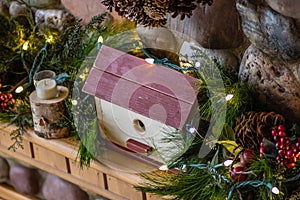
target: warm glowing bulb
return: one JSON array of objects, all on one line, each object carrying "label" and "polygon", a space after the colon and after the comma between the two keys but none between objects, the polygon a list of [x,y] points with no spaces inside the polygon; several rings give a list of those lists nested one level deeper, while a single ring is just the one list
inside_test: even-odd
[{"label": "warm glowing bulb", "polygon": [[15,93],[20,93],[24,90],[23,86],[20,86],[16,88]]},{"label": "warm glowing bulb", "polygon": [[22,49],[25,51],[27,51],[29,47],[29,42],[27,41],[23,43],[23,45]]},{"label": "warm glowing bulb", "polygon": [[226,166],[227,167],[232,165],[233,161],[234,160],[229,159],[225,161],[224,160],[224,164],[223,162],[224,166]]},{"label": "warm glowing bulb", "polygon": [[49,35],[49,36],[46,40],[47,43],[49,43],[53,42],[54,39],[52,35]]},{"label": "warm glowing bulb", "polygon": [[225,98],[226,101],[228,101],[232,99],[234,95],[232,94],[228,94]]},{"label": "warm glowing bulb", "polygon": [[277,187],[273,187],[271,190],[273,194],[274,194],[278,195],[280,192],[278,188]]},{"label": "warm glowing bulb", "polygon": [[103,43],[104,40],[102,36],[99,36],[98,39],[98,43]]},{"label": "warm glowing bulb", "polygon": [[150,64],[154,64],[154,59],[152,58],[146,58],[145,61]]},{"label": "warm glowing bulb", "polygon": [[159,167],[159,170],[163,171],[167,171],[168,169],[168,165],[163,165]]},{"label": "warm glowing bulb", "polygon": [[72,105],[76,106],[78,103],[78,101],[76,100],[72,100]]}]

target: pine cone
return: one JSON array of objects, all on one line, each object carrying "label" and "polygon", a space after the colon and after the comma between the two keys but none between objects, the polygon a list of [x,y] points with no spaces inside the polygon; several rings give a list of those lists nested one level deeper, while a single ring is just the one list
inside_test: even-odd
[{"label": "pine cone", "polygon": [[201,3],[202,5],[209,4],[207,5],[212,5],[213,0],[173,0],[171,4],[170,3],[169,12],[172,13],[173,13],[172,16],[174,18],[180,15],[181,15],[181,20],[183,20],[187,15],[187,17],[191,17],[193,13],[191,12],[196,9],[197,5],[197,4]]},{"label": "pine cone", "polygon": [[168,7],[170,2],[169,0],[146,0],[143,7],[146,14],[147,15],[151,18],[155,20],[160,20],[165,19],[168,11]]},{"label": "pine cone", "polygon": [[148,27],[162,27],[166,24],[167,20],[166,18],[160,19],[161,20],[156,20],[150,17],[145,13],[143,11],[143,14],[139,16],[139,19],[137,21],[138,24]]},{"label": "pine cone", "polygon": [[254,150],[259,151],[260,145],[261,142],[263,138],[270,139],[272,129],[277,126],[281,124],[284,124],[285,121],[283,116],[279,114],[277,114],[273,112],[249,112],[244,114],[237,120],[237,124],[235,128],[235,133],[236,139],[238,144],[245,148],[251,149]]}]

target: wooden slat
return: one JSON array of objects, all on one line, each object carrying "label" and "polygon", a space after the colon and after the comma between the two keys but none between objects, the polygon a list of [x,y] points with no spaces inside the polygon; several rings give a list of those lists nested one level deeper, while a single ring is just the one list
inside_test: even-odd
[{"label": "wooden slat", "polygon": [[105,184],[106,180],[105,179],[105,175],[99,171],[91,167],[86,167],[80,168],[79,163],[73,160],[71,161],[70,162],[70,172],[73,176],[78,178],[79,179],[102,189],[105,189]]},{"label": "wooden slat", "polygon": [[[134,191],[133,185],[136,185],[142,181],[141,177],[139,175],[120,171],[114,169],[106,166],[97,161],[92,161],[89,169],[83,175],[78,168],[78,162],[76,162],[78,150],[78,141],[71,137],[60,139],[48,139],[41,138],[35,135],[31,129],[23,138],[32,143],[34,154],[34,159],[23,154],[14,152],[7,149],[8,148],[0,144],[0,153],[2,157],[18,159],[17,160],[38,168],[47,172],[53,174],[73,183],[91,192],[105,197],[110,199],[121,200],[129,199],[127,198],[127,191],[121,190],[126,193],[116,193],[112,184],[107,190],[105,183],[107,182],[106,176],[113,177],[117,180],[126,185]],[[5,127],[0,125],[1,132],[8,133],[16,128],[12,126]],[[70,167],[70,174],[66,169],[65,163],[68,162],[69,159]],[[0,140],[3,135],[0,133]],[[96,174],[97,178],[92,176]],[[121,157],[117,159],[121,160]],[[124,162],[126,162],[125,158]]]},{"label": "wooden slat", "polygon": [[[14,142],[11,138],[10,134],[14,129],[15,131],[16,127],[12,128],[9,128],[10,131],[2,131],[2,128],[0,128],[0,145],[7,148],[11,147],[11,146]],[[31,157],[31,155],[30,142],[26,139],[24,138],[22,142],[23,148],[20,148],[20,147],[16,149],[16,153],[19,153],[29,157]],[[2,127],[6,126],[8,125],[2,125]],[[12,127],[11,125],[10,127]]]},{"label": "wooden slat", "polygon": [[50,166],[58,169],[63,172],[68,173],[68,165],[66,157],[50,150],[42,146],[37,144],[33,144],[34,156],[35,160],[36,160],[49,165]]},{"label": "wooden slat", "polygon": [[45,164],[33,159],[29,159],[23,155],[14,153],[14,152],[0,146],[0,152],[2,152],[2,157],[7,157],[5,158],[13,157],[13,158],[25,163],[31,165],[47,172],[53,174],[73,183],[87,190],[92,192],[110,199],[121,200],[126,200],[126,198],[122,196],[115,194],[112,192],[100,188],[83,181],[67,173],[63,172],[56,168],[51,167],[47,164]]},{"label": "wooden slat", "polygon": [[144,194],[141,192],[136,190],[132,185],[122,181],[116,178],[111,176],[107,176],[107,178],[108,190],[109,190],[115,193],[126,197],[127,199],[132,200],[143,200],[144,198]]},{"label": "wooden slat", "polygon": [[7,185],[1,184],[0,187],[0,199],[3,198],[7,200],[38,200],[38,198],[34,197],[26,196],[28,195],[21,194],[17,192],[11,187]]}]

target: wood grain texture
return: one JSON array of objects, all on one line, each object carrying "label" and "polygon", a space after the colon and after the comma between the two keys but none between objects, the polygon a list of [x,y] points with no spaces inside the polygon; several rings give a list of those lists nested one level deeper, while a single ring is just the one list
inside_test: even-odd
[{"label": "wood grain texture", "polygon": [[7,200],[39,200],[39,198],[34,197],[22,194],[21,194],[17,192],[10,186],[3,184],[1,184],[0,187],[0,199],[3,198]]},{"label": "wood grain texture", "polygon": [[[103,164],[98,161],[92,161],[89,169],[79,169],[77,157],[78,149],[78,141],[73,137],[49,140],[37,136],[32,130],[28,130],[24,137],[25,140],[32,144],[34,148],[30,150],[35,151],[35,156],[31,157],[7,149],[6,145],[2,143],[0,145],[0,156],[9,159],[13,158],[21,162],[40,169],[60,177],[77,185],[91,192],[105,197],[109,199],[122,200],[134,199],[147,196],[147,195],[134,189],[134,185],[137,185],[144,180],[136,173],[127,173],[123,171],[116,170]],[[28,197],[25,195],[17,194],[9,188],[3,188],[0,184],[0,197],[11,200],[11,199],[30,200],[37,200],[36,198]],[[4,141],[2,138],[4,133],[8,134],[13,130],[17,128],[13,125],[9,126],[0,123],[0,128],[1,132],[0,137],[0,141]],[[115,152],[108,153],[107,154],[108,157],[118,159],[121,164],[133,165],[127,158],[120,155],[117,157]],[[66,168],[64,163],[69,163],[70,167],[70,173],[66,172]],[[105,186],[107,182],[108,176],[110,179],[108,188]],[[147,198],[142,199],[147,200]]]},{"label": "wood grain texture", "polygon": [[117,194],[121,195],[121,194],[125,196],[130,200],[143,200],[143,193],[139,191],[136,190],[133,186],[114,177],[110,176],[107,177],[108,188],[111,192],[112,191]]}]

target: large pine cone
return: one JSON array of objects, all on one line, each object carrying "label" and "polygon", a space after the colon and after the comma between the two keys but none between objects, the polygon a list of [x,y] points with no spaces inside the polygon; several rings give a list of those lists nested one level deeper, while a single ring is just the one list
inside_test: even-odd
[{"label": "large pine cone", "polygon": [[244,114],[237,120],[237,124],[235,128],[235,133],[236,139],[238,144],[245,148],[254,150],[259,151],[260,145],[261,142],[263,138],[270,139],[272,129],[281,124],[284,124],[285,120],[283,116],[274,112],[249,112]]},{"label": "large pine cone", "polygon": [[202,3],[203,5],[206,4],[211,5],[213,0],[103,0],[101,3],[108,7],[111,12],[113,8],[119,15],[124,17],[132,21],[136,21],[138,24],[146,26],[155,27],[164,26],[167,20],[166,18],[168,13],[172,13],[172,17],[181,16],[181,20],[185,18],[185,16],[190,17],[192,14],[193,10],[195,10],[198,4]]}]

